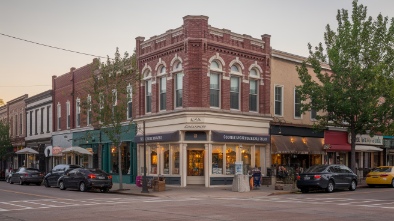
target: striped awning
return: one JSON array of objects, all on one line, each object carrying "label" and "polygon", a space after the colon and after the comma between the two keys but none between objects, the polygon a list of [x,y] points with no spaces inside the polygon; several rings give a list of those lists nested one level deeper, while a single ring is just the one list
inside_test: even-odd
[{"label": "striped awning", "polygon": [[323,148],[324,138],[307,137],[289,136],[271,135],[271,148],[272,146],[271,153],[274,154],[324,154],[325,152]]}]

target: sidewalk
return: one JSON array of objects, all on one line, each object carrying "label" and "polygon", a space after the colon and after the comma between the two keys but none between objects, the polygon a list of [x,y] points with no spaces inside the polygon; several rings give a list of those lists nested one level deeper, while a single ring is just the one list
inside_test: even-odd
[{"label": "sidewalk", "polygon": [[[117,194],[136,195],[140,196],[153,197],[164,197],[168,198],[187,197],[201,198],[208,197],[206,198],[221,197],[227,197],[250,198],[282,194],[301,193],[297,188],[293,189],[293,184],[284,184],[283,190],[275,190],[275,185],[267,185],[259,187],[248,192],[232,192],[232,185],[224,186],[210,187],[206,187],[202,185],[189,185],[185,187],[181,187],[172,185],[166,185],[165,191],[155,191],[152,189],[148,189],[149,193],[141,193],[143,187],[138,187],[134,184],[123,184],[123,189],[119,191],[119,184],[115,182],[109,193]],[[365,180],[361,180],[361,182],[357,184],[357,188],[362,188],[367,187]]]}]

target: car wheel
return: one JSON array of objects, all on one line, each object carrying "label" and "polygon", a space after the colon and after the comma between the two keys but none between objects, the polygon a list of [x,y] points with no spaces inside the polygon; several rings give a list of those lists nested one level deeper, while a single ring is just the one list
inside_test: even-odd
[{"label": "car wheel", "polygon": [[19,184],[21,185],[25,184],[24,183],[21,178]]},{"label": "car wheel", "polygon": [[394,179],[392,179],[391,186],[393,189],[394,187]]},{"label": "car wheel", "polygon": [[309,192],[309,188],[301,188],[301,192],[304,193],[308,193]]},{"label": "car wheel", "polygon": [[357,181],[353,180],[352,181],[349,188],[350,191],[355,191],[357,186],[356,182]]},{"label": "car wheel", "polygon": [[334,188],[334,182],[331,180],[330,180],[327,186],[326,191],[328,193],[329,193],[333,192]]},{"label": "car wheel", "polygon": [[50,187],[49,183],[45,178],[43,182],[44,184],[44,186],[49,188]]},{"label": "car wheel", "polygon": [[9,182],[11,184],[15,183],[11,180],[11,179],[10,177]]},{"label": "car wheel", "polygon": [[61,181],[60,180],[59,185],[60,190],[65,190],[66,188],[63,181]]},{"label": "car wheel", "polygon": [[105,193],[109,192],[109,188],[104,188],[100,189],[100,192]]},{"label": "car wheel", "polygon": [[84,182],[81,182],[79,185],[79,189],[81,192],[85,192],[86,190],[86,186]]},{"label": "car wheel", "polygon": [[37,186],[41,186],[41,182],[37,182],[36,184]]}]

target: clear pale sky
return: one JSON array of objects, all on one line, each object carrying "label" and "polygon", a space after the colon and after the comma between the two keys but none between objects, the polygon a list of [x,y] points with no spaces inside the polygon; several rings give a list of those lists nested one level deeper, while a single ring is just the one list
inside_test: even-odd
[{"label": "clear pale sky", "polygon": [[[183,17],[187,15],[205,15],[209,17],[209,24],[214,27],[227,29],[240,34],[247,34],[260,39],[263,34],[271,34],[271,46],[275,49],[303,56],[308,56],[307,42],[314,46],[323,41],[325,26],[329,23],[335,30],[337,25],[336,17],[338,9],[347,9],[350,13],[352,9],[352,0],[213,0],[119,0],[115,1],[101,0],[69,0],[65,1],[55,0],[0,0],[0,33],[43,44],[98,56],[113,56],[117,46],[122,54],[126,51],[131,54],[135,47],[135,39],[138,35],[148,39],[153,36],[161,34],[168,30],[180,27],[183,23]],[[66,74],[72,66],[78,68],[91,62],[93,57],[50,48],[0,35],[0,98],[7,102],[25,94],[30,97],[45,91],[51,89],[51,77]],[[379,13],[390,18],[394,17],[394,0],[359,0],[359,2],[368,8],[367,14],[375,18]]]}]

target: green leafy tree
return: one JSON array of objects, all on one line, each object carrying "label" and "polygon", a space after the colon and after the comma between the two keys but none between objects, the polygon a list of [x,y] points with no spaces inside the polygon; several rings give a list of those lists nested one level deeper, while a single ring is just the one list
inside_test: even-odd
[{"label": "green leafy tree", "polygon": [[[97,59],[93,64],[93,70],[91,84],[86,88],[86,92],[91,96],[91,101],[86,101],[81,103],[81,108],[85,114],[89,111],[92,123],[94,127],[102,130],[107,136],[113,145],[117,147],[118,157],[119,179],[119,188],[123,190],[121,151],[121,133],[129,132],[124,128],[131,128],[132,121],[127,121],[127,111],[128,103],[131,98],[133,85],[135,84],[138,75],[135,63],[135,53],[130,57],[126,51],[123,57],[119,54],[119,49],[117,48],[115,53],[115,57],[112,59],[107,56],[106,62],[101,62]],[[123,127],[127,125],[128,123],[128,127]]]},{"label": "green leafy tree", "polygon": [[0,160],[6,160],[7,158],[13,154],[11,140],[10,141],[9,130],[9,125],[0,120]]},{"label": "green leafy tree", "polygon": [[[313,50],[311,44],[308,44],[309,52],[309,57],[297,70],[302,84],[297,87],[301,95],[303,112],[313,109],[319,111],[316,118],[318,122],[315,126],[322,128],[328,125],[347,128],[351,136],[351,169],[355,172],[355,151],[356,135],[367,133],[371,135],[377,132],[388,132],[392,129],[394,88],[393,78],[394,70],[394,19],[389,19],[379,14],[375,20],[367,16],[367,7],[359,5],[357,1],[352,1],[353,8],[351,17],[346,9],[338,10],[337,18],[338,26],[336,33],[328,24],[324,33],[325,47],[321,43]],[[322,62],[330,66],[331,71],[322,68]],[[312,67],[314,73],[308,71],[308,64]]]}]

